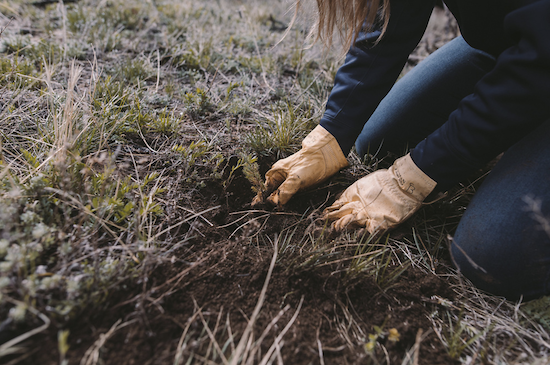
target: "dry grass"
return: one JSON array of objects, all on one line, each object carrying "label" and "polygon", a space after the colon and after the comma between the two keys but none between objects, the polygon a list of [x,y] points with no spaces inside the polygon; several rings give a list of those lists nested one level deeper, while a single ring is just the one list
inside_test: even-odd
[{"label": "dry grass", "polygon": [[[131,282],[144,286],[131,302],[146,303],[152,290],[145,289],[148,276],[158,266],[179,261],[195,269],[205,257],[179,256],[186,244],[206,226],[214,226],[207,216],[220,206],[197,207],[193,202],[206,177],[226,188],[232,183],[232,172],[223,176],[234,154],[253,176],[257,173],[256,156],[285,156],[292,152],[319,117],[341,59],[335,51],[323,56],[320,46],[307,48],[307,25],[299,22],[280,43],[285,25],[292,17],[288,2],[232,1],[203,2],[163,0],[155,2],[82,0],[75,3],[54,2],[40,7],[21,1],[0,2],[0,181],[0,317],[5,319],[1,326],[14,326],[25,331],[0,346],[0,358],[11,354],[11,363],[25,362],[25,341],[48,329],[54,331],[88,311],[105,312],[107,297]],[[259,299],[243,333],[235,333],[227,312],[220,310],[214,324],[205,319],[205,310],[195,303],[195,313],[181,333],[172,363],[223,364],[280,363],[284,336],[299,315],[302,302],[295,308],[285,307],[267,325],[262,336],[255,338],[251,330],[262,307],[274,265],[305,268],[345,262],[349,281],[359,272],[373,274],[382,286],[389,286],[400,271],[387,271],[388,267],[411,265],[427,272],[444,272],[443,279],[454,284],[457,300],[432,313],[433,329],[452,354],[464,364],[541,364],[550,362],[550,336],[537,315],[523,310],[523,305],[480,293],[440,260],[447,232],[452,231],[453,222],[439,226],[421,218],[409,239],[374,243],[356,231],[333,238],[326,235],[315,211],[302,215],[296,224],[281,231],[274,240],[261,234],[267,220],[282,212],[232,211],[235,229],[229,238],[239,237],[247,244],[272,250],[273,259]],[[344,302],[337,332],[350,347],[364,344],[370,330],[362,327]],[[115,322],[107,333],[101,334],[81,359],[81,364],[101,364],[101,349],[117,331],[134,322]],[[363,164],[352,154],[349,174],[358,177],[377,168],[377,159]],[[189,271],[181,271],[161,286],[166,293],[174,292]],[[181,356],[192,341],[206,349],[203,354],[187,360]],[[459,212],[471,192],[464,188],[451,198]],[[59,333],[60,363],[65,363],[67,333]],[[402,363],[421,363],[414,346]],[[303,237],[295,232],[298,224],[312,225]],[[277,329],[274,342],[266,348],[265,337]],[[194,322],[200,323],[202,331],[189,330]],[[282,316],[293,312],[289,321],[280,324]],[[319,339],[319,363],[325,363]],[[537,203],[531,200],[532,209],[537,214]]]}]

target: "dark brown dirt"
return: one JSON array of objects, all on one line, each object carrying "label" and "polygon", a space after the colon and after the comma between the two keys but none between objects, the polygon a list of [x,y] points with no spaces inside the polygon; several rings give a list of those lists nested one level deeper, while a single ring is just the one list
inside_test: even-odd
[{"label": "dark brown dirt", "polygon": [[[85,354],[118,320],[126,324],[106,339],[98,353],[105,364],[173,364],[182,333],[187,330],[186,344],[181,353],[183,362],[212,354],[212,346],[204,327],[205,322],[222,348],[232,332],[237,343],[257,303],[273,254],[273,247],[265,237],[275,240],[275,235],[290,226],[296,225],[296,237],[303,237],[308,221],[301,218],[333,199],[344,187],[334,181],[295,197],[282,214],[273,211],[267,220],[239,228],[245,220],[233,223],[240,216],[239,211],[248,210],[253,194],[247,180],[238,171],[236,177],[225,190],[221,183],[211,181],[197,191],[196,201],[206,206],[220,205],[219,209],[209,213],[207,217],[215,226],[202,225],[200,231],[179,254],[181,260],[156,266],[144,280],[127,283],[126,289],[112,294],[104,312],[90,313],[74,320],[68,327],[70,347],[67,357],[69,364],[79,364]],[[433,330],[427,315],[438,307],[432,296],[452,299],[453,294],[446,283],[434,275],[409,266],[388,288],[383,289],[368,275],[348,276],[344,264],[336,263],[320,266],[300,264],[308,260],[298,252],[282,253],[279,257],[269,284],[264,304],[253,329],[254,338],[258,339],[272,320],[282,311],[284,312],[262,342],[261,353],[265,354],[273,342],[302,304],[295,321],[283,338],[281,357],[285,364],[319,364],[321,347],[324,364],[346,364],[373,363],[364,345],[379,326],[383,331],[374,354],[379,363],[400,364],[422,333],[419,357],[421,364],[454,364]],[[36,352],[21,363],[32,364],[59,364],[57,329],[53,325],[48,332],[32,339],[41,343],[40,349],[51,348],[50,353]],[[387,334],[392,327],[401,335],[398,342],[389,341]],[[343,174],[335,179],[345,182],[352,177]],[[256,244],[251,244],[249,238],[257,234]],[[261,217],[266,211],[260,211],[251,216]],[[350,312],[355,322],[348,321]],[[389,354],[384,354],[381,344]]]},{"label": "dark brown dirt", "polygon": [[[453,364],[435,334],[431,333],[431,324],[427,316],[432,305],[426,306],[432,295],[447,297],[451,294],[444,283],[435,276],[411,269],[406,271],[391,289],[382,292],[370,278],[364,277],[349,285],[343,285],[341,276],[332,274],[330,269],[290,272],[278,267],[274,272],[260,316],[254,328],[255,338],[259,337],[267,325],[287,304],[291,308],[278,320],[278,325],[265,340],[261,350],[265,353],[275,336],[290,319],[298,307],[301,297],[304,301],[296,321],[284,338],[285,342],[281,352],[285,364],[319,363],[318,342],[323,348],[325,364],[363,363],[369,356],[358,342],[362,340],[354,337],[352,345],[345,343],[337,331],[337,318],[344,319],[343,307],[354,313],[360,327],[366,331],[365,336],[375,332],[374,326],[381,326],[385,329],[396,328],[401,336],[399,342],[393,343],[384,338],[381,342],[388,350],[391,363],[401,363],[405,353],[414,345],[419,329],[428,334],[420,345],[420,358],[423,364]],[[267,254],[260,254],[256,248],[232,243],[213,253],[206,262],[190,272],[177,287],[168,286],[141,302],[132,302],[101,318],[91,318],[86,326],[71,328],[71,363],[79,363],[82,356],[99,334],[107,332],[117,319],[136,321],[119,330],[103,346],[101,353],[107,364],[172,364],[181,334],[200,305],[205,320],[213,332],[217,318],[222,318],[222,326],[228,317],[233,334],[242,332],[255,306],[266,275],[269,258]],[[209,342],[192,341],[183,352],[183,358],[188,359],[194,354],[204,354]],[[158,285],[173,276],[162,272],[155,272],[152,281]],[[200,318],[195,318],[191,324],[191,333],[196,335],[203,329]],[[216,336],[222,345],[228,335],[219,329]],[[48,361],[41,355],[43,363],[57,363],[55,350]]]}]

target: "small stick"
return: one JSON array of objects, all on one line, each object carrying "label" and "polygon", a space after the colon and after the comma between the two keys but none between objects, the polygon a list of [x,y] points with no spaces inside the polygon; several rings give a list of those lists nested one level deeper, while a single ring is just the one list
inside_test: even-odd
[{"label": "small stick", "polygon": [[420,327],[417,333],[416,338],[416,339],[414,347],[415,347],[415,351],[413,357],[413,365],[418,365],[419,358],[420,344],[422,340],[423,329],[421,328]]},{"label": "small stick", "polygon": [[11,17],[5,27],[1,29],[3,30],[0,31],[0,37],[1,37],[5,29],[10,25],[14,18],[15,17]]},{"label": "small stick", "polygon": [[157,49],[157,75],[156,88],[155,93],[158,93],[160,78],[160,53],[158,47]]}]

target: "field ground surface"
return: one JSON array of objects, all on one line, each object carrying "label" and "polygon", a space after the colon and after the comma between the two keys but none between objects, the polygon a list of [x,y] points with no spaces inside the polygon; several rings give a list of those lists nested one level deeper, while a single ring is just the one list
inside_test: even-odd
[{"label": "field ground surface", "polygon": [[[233,364],[550,364],[550,298],[518,304],[478,291],[453,268],[446,248],[465,208],[490,166],[451,191],[443,198],[423,208],[401,227],[379,238],[356,229],[334,234],[322,219],[322,211],[353,181],[392,162],[392,156],[376,156],[360,161],[352,150],[349,166],[321,186],[297,194],[284,209],[249,204],[262,187],[262,177],[274,162],[297,151],[303,138],[318,122],[343,55],[339,49],[324,49],[308,37],[312,11],[306,5],[288,30],[294,12],[291,1],[235,0],[198,1],[184,0],[74,0],[0,1],[0,360],[1,364]],[[403,74],[458,33],[455,22],[444,9],[435,11],[425,36],[407,62]]]}]

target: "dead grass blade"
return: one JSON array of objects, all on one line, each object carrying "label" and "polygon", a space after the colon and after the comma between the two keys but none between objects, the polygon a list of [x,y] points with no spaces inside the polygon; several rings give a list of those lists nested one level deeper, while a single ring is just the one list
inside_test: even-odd
[{"label": "dead grass blade", "polygon": [[211,330],[202,313],[202,310],[198,306],[198,305],[193,297],[193,301],[196,309],[202,322],[203,326],[207,333],[209,338],[210,338],[210,342],[207,350],[205,358],[208,358],[211,350],[212,344],[216,349],[224,365],[229,363],[224,355],[222,349],[219,345],[215,337],[221,316],[223,312],[223,307],[221,308],[213,331]]},{"label": "dead grass blade", "polygon": [[232,355],[230,365],[237,365],[239,361],[243,357],[246,344],[251,340],[251,335],[253,327],[264,303],[265,297],[271,276],[277,259],[278,247],[278,240],[275,240],[273,249],[274,251],[272,259],[269,267],[268,272],[257,303],[249,321],[246,327],[234,353]]},{"label": "dead grass blade", "polygon": [[185,349],[185,339],[190,328],[198,316],[200,312],[201,308],[198,308],[200,309],[196,310],[192,317],[189,318],[178,343],[177,350],[174,361],[174,365],[180,365],[182,360],[183,352]]},{"label": "dead grass blade", "polygon": [[297,318],[301,308],[304,300],[304,296],[302,296],[299,304],[293,316],[284,328],[276,338],[274,342],[266,354],[262,359],[259,365],[266,365],[271,358],[274,351],[277,350],[276,354],[277,354],[279,361],[283,361],[280,357],[280,346],[282,342],[282,339],[284,336],[286,334]]},{"label": "dead grass blade", "polygon": [[100,360],[100,351],[107,341],[116,331],[129,325],[137,321],[136,320],[132,320],[121,324],[122,320],[118,319],[111,327],[107,333],[100,334],[99,338],[94,343],[85,353],[81,360],[80,365],[97,365]]},{"label": "dead grass blade", "polygon": [[[273,318],[269,324],[264,330],[262,334],[256,342],[255,346],[254,346],[250,352],[255,355],[260,349],[260,347],[263,342],[265,338],[271,330],[278,322],[283,315],[290,309],[290,305],[287,305]],[[248,364],[252,364],[252,360],[256,357],[250,355],[250,360],[246,363]]]}]

